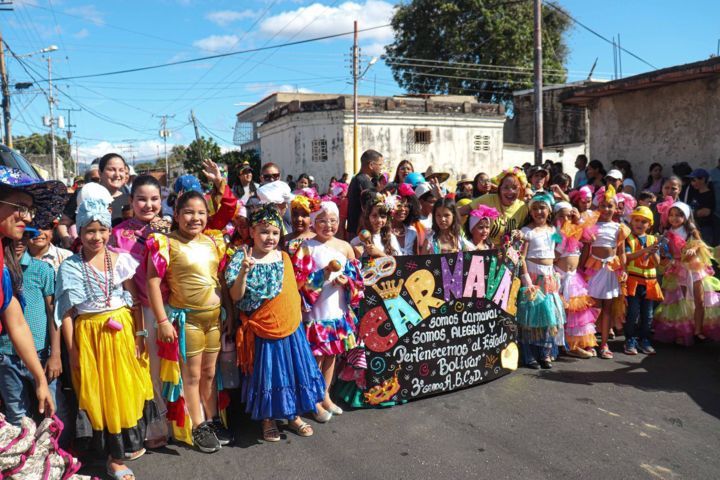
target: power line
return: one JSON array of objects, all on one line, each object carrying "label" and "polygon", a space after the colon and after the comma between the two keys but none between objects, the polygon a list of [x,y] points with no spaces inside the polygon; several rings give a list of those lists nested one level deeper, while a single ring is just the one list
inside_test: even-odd
[{"label": "power line", "polygon": [[[562,14],[578,25],[609,44],[614,44],[614,42],[581,22],[572,16],[563,9],[549,2],[545,4],[545,5],[550,7]],[[616,44],[615,45],[623,51],[645,64],[656,70],[659,68],[640,57],[634,53]]]},{"label": "power line", "polygon": [[[291,42],[280,44],[230,52],[165,63],[148,66],[98,73],[55,78],[54,81],[62,81],[86,78],[95,78],[150,70],[179,65],[194,63],[202,61],[261,51],[281,48],[336,38],[353,34],[354,32],[350,31]],[[391,26],[389,24],[358,30],[362,32],[374,30]],[[41,79],[41,81],[47,82],[47,79]]]}]

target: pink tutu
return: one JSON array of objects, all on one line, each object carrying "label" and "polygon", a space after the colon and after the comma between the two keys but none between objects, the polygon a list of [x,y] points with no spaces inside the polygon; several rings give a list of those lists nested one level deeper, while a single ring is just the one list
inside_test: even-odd
[{"label": "pink tutu", "polygon": [[587,284],[580,274],[576,271],[563,272],[558,270],[561,276],[561,291],[566,310],[566,321],[565,332],[566,342],[569,349],[586,348],[597,346],[595,336],[595,323],[599,314],[599,309],[594,306],[594,302],[588,293],[588,288]]}]

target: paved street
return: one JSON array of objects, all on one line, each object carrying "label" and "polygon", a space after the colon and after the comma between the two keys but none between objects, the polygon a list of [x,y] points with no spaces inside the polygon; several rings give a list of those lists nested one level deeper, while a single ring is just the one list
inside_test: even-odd
[{"label": "paved street", "polygon": [[[670,346],[660,348],[657,357],[617,355],[612,361],[561,358],[552,371],[532,371],[524,369],[488,384],[387,409],[349,412],[325,425],[314,424],[316,435],[306,440],[289,432],[279,444],[265,444],[257,440],[259,425],[241,421],[239,443],[210,456],[174,445],[161,452],[149,453],[132,465],[139,479],[296,479],[410,479],[431,478],[454,479],[486,478],[491,479],[594,479],[637,478],[660,479],[718,478],[720,467],[720,345],[703,345],[688,350]],[[618,353],[622,343],[616,342],[613,348]]]}]

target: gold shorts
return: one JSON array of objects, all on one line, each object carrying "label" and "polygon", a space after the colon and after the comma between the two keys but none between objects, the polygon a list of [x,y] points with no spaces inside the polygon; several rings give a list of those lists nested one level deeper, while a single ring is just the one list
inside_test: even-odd
[{"label": "gold shorts", "polygon": [[204,352],[211,353],[219,352],[221,348],[220,339],[221,335],[220,328],[220,317],[221,307],[218,305],[217,307],[209,310],[201,311],[191,311],[187,312],[185,326],[186,350],[186,356],[189,357],[204,353]]}]

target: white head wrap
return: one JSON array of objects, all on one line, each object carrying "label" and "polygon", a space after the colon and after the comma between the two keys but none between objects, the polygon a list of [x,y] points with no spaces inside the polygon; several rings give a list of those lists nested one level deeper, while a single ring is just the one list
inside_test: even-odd
[{"label": "white head wrap", "polygon": [[676,208],[680,210],[682,212],[686,219],[690,219],[691,217],[691,210],[689,205],[685,203],[680,201],[677,201],[673,203],[671,208]]},{"label": "white head wrap", "polygon": [[325,213],[328,215],[334,214],[335,216],[339,218],[339,210],[337,206],[334,202],[330,201],[322,201],[319,210],[310,213],[310,218],[313,225],[314,225],[317,218],[321,213]]},{"label": "white head wrap", "polygon": [[293,197],[289,185],[282,181],[275,181],[258,187],[256,194],[262,204],[267,204],[272,203],[277,204],[288,203]]},{"label": "white head wrap", "polygon": [[573,208],[571,204],[569,203],[564,201],[560,201],[555,204],[553,208],[553,213],[556,213],[563,209],[571,209]]},{"label": "white head wrap", "polygon": [[111,205],[114,199],[108,190],[103,186],[98,183],[93,182],[85,184],[77,195],[76,202],[77,206],[76,213],[82,203],[89,199],[100,200],[109,205]]}]

